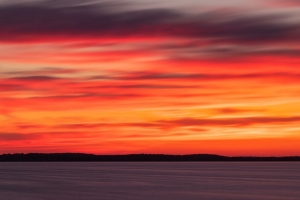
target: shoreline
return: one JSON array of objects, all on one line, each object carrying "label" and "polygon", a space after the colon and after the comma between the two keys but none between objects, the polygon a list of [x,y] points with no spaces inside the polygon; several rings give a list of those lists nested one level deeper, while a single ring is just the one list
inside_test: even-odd
[{"label": "shoreline", "polygon": [[267,157],[245,156],[237,156],[233,157],[217,155],[209,154],[199,154],[179,155],[157,154],[136,154],[114,155],[101,155],[78,153],[30,153],[26,154],[20,153],[14,154],[4,154],[0,155],[0,162],[279,162],[300,161],[300,156]]}]

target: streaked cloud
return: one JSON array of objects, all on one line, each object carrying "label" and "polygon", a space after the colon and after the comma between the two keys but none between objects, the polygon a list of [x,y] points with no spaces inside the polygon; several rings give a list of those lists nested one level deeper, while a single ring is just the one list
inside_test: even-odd
[{"label": "streaked cloud", "polygon": [[3,141],[18,141],[38,139],[41,136],[34,134],[28,134],[12,133],[1,133],[0,131],[0,142]]},{"label": "streaked cloud", "polygon": [[[163,0],[159,1],[148,0],[142,3],[137,1],[126,2],[122,1],[33,0],[23,1],[0,1],[0,152],[21,151],[61,152],[68,151],[100,153],[187,153],[217,153],[231,155],[253,152],[251,145],[256,147],[256,154],[279,155],[278,145],[285,152],[298,152],[300,109],[299,87],[300,81],[300,50],[299,46],[300,18],[296,5],[298,1],[260,1],[232,0],[223,2],[200,0],[188,0],[184,2]],[[268,150],[265,144],[273,142]],[[288,141],[291,145],[283,144],[282,141]]]},{"label": "streaked cloud", "polygon": [[243,126],[247,125],[260,124],[269,124],[267,123],[274,124],[281,123],[296,122],[300,121],[300,117],[296,116],[297,117],[288,117],[284,118],[278,117],[258,117],[238,118],[217,119],[196,119],[190,118],[182,119],[171,121],[162,121],[163,123],[167,123],[176,125],[181,126],[210,126],[214,125],[217,126],[228,125],[239,126],[243,125]]},{"label": "streaked cloud", "polygon": [[236,13],[232,14],[226,14],[215,12],[192,15],[169,9],[158,9],[123,11],[118,8],[118,4],[100,3],[95,5],[89,4],[77,4],[72,1],[65,4],[58,2],[42,1],[38,3],[17,4],[1,6],[0,18],[3,19],[0,25],[2,32],[1,36],[2,41],[35,40],[65,40],[67,36],[69,39],[92,38],[97,39],[115,37],[119,38],[130,37],[170,37],[197,38],[207,40],[214,42],[234,44],[260,44],[286,42],[298,42],[299,27],[299,23],[286,23],[282,20],[290,16],[274,15],[265,15],[257,16],[249,14]]}]

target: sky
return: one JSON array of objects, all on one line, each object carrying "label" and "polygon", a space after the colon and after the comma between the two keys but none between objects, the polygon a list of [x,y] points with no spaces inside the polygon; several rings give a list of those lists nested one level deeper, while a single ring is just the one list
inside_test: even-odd
[{"label": "sky", "polygon": [[0,5],[0,153],[59,152],[78,152],[100,154],[124,154],[147,153],[182,154],[206,153],[233,156],[245,155],[260,156],[273,156],[300,155],[300,0],[225,0],[221,2],[216,0],[153,0],[133,1],[26,0],[1,0]]}]

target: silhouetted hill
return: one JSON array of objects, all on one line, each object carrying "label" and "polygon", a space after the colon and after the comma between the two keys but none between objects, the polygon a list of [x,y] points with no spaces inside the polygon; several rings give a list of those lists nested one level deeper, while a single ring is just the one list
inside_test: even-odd
[{"label": "silhouetted hill", "polygon": [[6,154],[0,155],[0,162],[62,162],[88,162],[111,161],[122,161],[126,162],[137,161],[180,161],[178,162],[187,161],[300,161],[300,156],[280,157],[229,157],[217,155],[207,154],[176,155],[154,154],[139,154],[117,155],[100,155],[77,153],[52,153],[48,154],[40,153],[30,153],[28,154]]}]

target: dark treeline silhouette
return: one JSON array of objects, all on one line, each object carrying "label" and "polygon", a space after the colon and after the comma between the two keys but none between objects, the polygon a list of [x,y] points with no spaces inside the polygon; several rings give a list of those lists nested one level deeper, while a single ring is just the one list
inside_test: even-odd
[{"label": "dark treeline silhouette", "polygon": [[48,154],[44,153],[31,153],[27,154],[6,154],[0,155],[0,162],[88,162],[111,161],[121,161],[125,162],[140,161],[149,161],[147,162],[156,161],[180,161],[178,162],[187,161],[300,161],[300,156],[274,157],[229,157],[217,155],[207,154],[176,155],[154,154],[139,154],[117,155],[100,155],[77,153],[52,153]]}]

